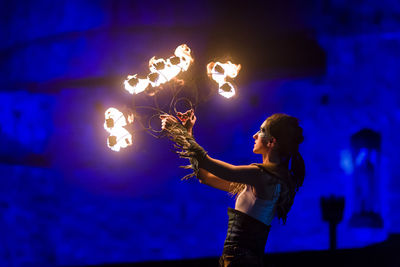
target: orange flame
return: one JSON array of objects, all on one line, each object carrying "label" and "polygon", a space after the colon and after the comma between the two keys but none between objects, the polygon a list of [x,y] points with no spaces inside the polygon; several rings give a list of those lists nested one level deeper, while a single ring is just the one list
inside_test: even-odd
[{"label": "orange flame", "polygon": [[241,68],[241,64],[234,64],[229,61],[225,63],[215,62],[210,62],[207,66],[207,73],[212,79],[218,83],[219,87],[219,94],[227,98],[229,98],[235,95],[235,88],[231,82],[227,81],[228,77],[232,79],[237,76]]},{"label": "orange flame", "polygon": [[131,123],[132,123],[134,119],[133,114],[129,114],[126,119],[123,113],[115,108],[108,108],[105,113],[105,118],[104,129],[110,134],[107,139],[107,143],[108,147],[114,151],[120,151],[121,148],[125,148],[132,145],[132,135],[123,127]]},{"label": "orange flame", "polygon": [[148,78],[144,79],[137,78],[137,74],[133,75],[128,75],[127,80],[124,81],[124,85],[126,90],[131,94],[137,94],[144,91],[148,86],[149,84]]},{"label": "orange flame", "polygon": [[148,74],[146,79],[139,79],[136,74],[134,75],[128,75],[127,80],[124,81],[125,88],[129,93],[133,94],[137,94],[146,91],[149,95],[153,95],[159,91],[156,89],[148,89],[149,84],[154,88],[158,87],[163,84],[173,79],[180,73],[188,70],[189,67],[194,60],[191,56],[191,50],[186,44],[182,44],[176,48],[174,55],[167,59],[152,57],[149,61],[149,67],[150,73]]}]

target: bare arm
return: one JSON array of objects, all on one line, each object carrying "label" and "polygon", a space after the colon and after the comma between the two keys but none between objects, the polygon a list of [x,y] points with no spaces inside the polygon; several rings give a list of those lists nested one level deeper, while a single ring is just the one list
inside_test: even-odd
[{"label": "bare arm", "polygon": [[257,166],[249,165],[244,165],[236,166],[207,156],[199,163],[199,167],[204,169],[216,176],[226,181],[252,185],[256,187],[260,185],[265,183],[265,179],[267,178],[260,170]]},{"label": "bare arm", "polygon": [[[225,191],[229,187],[225,186],[233,182],[251,185],[257,187],[264,184],[267,177],[262,173],[258,167],[250,165],[235,166],[219,160],[214,159],[206,155],[205,158],[199,159],[199,168],[208,172],[208,174],[203,171],[202,176],[209,182],[205,182],[212,186]],[[178,118],[180,119],[190,135],[192,135],[192,129],[196,119],[196,117],[193,110],[189,110],[183,114],[178,114]],[[177,121],[172,115],[163,115],[159,117],[162,119],[162,129],[168,128],[168,124],[178,123]],[[223,187],[221,179],[222,180],[227,181]],[[219,187],[225,188],[223,190]]]},{"label": "bare arm", "polygon": [[198,173],[197,176],[198,180],[199,178],[200,183],[205,184],[214,188],[228,192],[230,192],[230,186],[231,182],[224,180],[212,174],[204,169],[200,168]]}]

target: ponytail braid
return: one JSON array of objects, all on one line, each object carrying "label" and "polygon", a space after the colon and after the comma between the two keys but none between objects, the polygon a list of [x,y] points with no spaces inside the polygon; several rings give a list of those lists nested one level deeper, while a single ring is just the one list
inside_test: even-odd
[{"label": "ponytail braid", "polygon": [[281,193],[277,203],[276,214],[278,218],[282,220],[283,224],[285,224],[287,219],[287,215],[293,204],[296,193],[303,184],[305,176],[305,163],[299,151],[299,145],[304,141],[303,130],[299,125],[297,118],[284,114],[277,113],[269,117],[266,122],[266,127],[269,134],[274,137],[277,141],[281,158],[286,158],[287,160],[281,163],[281,168],[285,168],[287,175],[280,176],[281,186]]}]

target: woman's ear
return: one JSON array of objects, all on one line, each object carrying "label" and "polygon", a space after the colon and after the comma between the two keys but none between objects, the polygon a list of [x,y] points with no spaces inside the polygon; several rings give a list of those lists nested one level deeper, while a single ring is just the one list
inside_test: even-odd
[{"label": "woman's ear", "polygon": [[271,137],[268,142],[268,145],[272,148],[277,148],[278,146],[278,144],[276,138],[272,137]]}]

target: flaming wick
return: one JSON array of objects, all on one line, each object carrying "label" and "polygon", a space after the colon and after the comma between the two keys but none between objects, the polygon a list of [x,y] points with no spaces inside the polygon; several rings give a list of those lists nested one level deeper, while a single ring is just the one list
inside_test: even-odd
[{"label": "flaming wick", "polygon": [[231,82],[227,81],[228,77],[231,79],[235,78],[238,74],[241,68],[240,64],[236,65],[228,61],[226,63],[216,62],[210,62],[207,66],[207,73],[212,79],[218,83],[219,87],[219,94],[227,98],[230,98],[235,95],[235,87]]},{"label": "flaming wick", "polygon": [[[131,94],[138,94],[145,91],[149,95],[155,95],[159,90],[157,87],[175,78],[179,73],[187,71],[193,60],[191,56],[191,50],[186,44],[182,44],[175,49],[174,55],[167,59],[152,57],[149,61],[149,67],[150,73],[144,78],[138,78],[136,74],[132,75],[128,75],[126,80],[124,82],[124,86],[127,91]],[[150,84],[153,88],[149,88]]]}]

